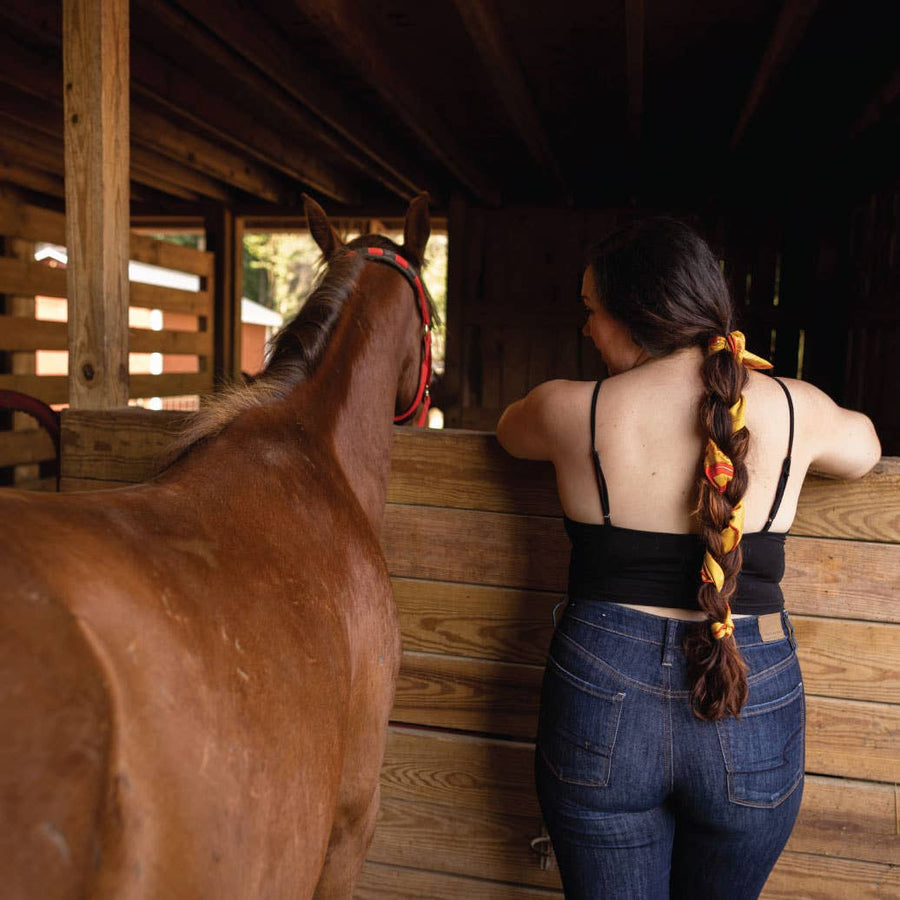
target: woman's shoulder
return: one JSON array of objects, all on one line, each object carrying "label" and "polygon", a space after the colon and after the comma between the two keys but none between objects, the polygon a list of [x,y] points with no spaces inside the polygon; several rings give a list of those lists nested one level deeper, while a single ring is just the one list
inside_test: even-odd
[{"label": "woman's shoulder", "polygon": [[565,452],[568,441],[573,432],[571,425],[582,413],[584,417],[584,429],[588,427],[587,413],[589,400],[595,382],[587,382],[556,379],[537,384],[525,397],[507,406],[497,425],[497,437],[502,446],[513,455],[532,459],[555,460],[560,454]]},{"label": "woman's shoulder", "polygon": [[[796,439],[804,445],[810,462],[809,470],[814,473],[847,479],[859,478],[868,473],[881,458],[881,446],[870,419],[863,413],[841,407],[825,392],[811,383],[799,379],[778,377],[789,392],[794,413]],[[773,382],[772,376],[751,372],[751,382],[755,388],[783,401],[783,393]]]}]

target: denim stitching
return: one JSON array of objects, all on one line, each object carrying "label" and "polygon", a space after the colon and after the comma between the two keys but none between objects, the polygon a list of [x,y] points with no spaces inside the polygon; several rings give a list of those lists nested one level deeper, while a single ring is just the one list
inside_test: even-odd
[{"label": "denim stitching", "polygon": [[[633,685],[639,689],[658,696],[686,697],[690,695],[690,691],[671,690],[667,691],[644,683],[618,672],[607,663],[592,654],[566,634],[558,632],[559,637],[572,645],[574,652],[584,655],[590,661],[615,678]],[[558,668],[562,668],[558,662],[554,659],[551,652],[548,657]]]},{"label": "denim stitching", "polygon": [[[595,629],[612,633],[638,641],[655,645],[662,646],[663,641],[660,641],[639,637],[632,634],[582,619],[570,612],[568,617],[582,624]],[[745,642],[739,644],[741,649],[776,644],[784,640],[790,640],[788,635],[783,634],[782,637],[775,641],[763,642],[765,641]],[[696,624],[703,624],[703,620],[699,620]],[[681,620],[688,622],[689,620]]]},{"label": "denim stitching", "polygon": [[[690,697],[690,690],[674,690],[670,688],[659,688],[639,681],[615,669],[603,660],[593,654],[564,632],[558,630],[557,635],[571,645],[574,651],[582,655],[589,661],[598,666],[604,671],[616,678],[634,685],[640,689],[661,697]],[[796,654],[791,655],[759,672],[750,675],[747,680],[748,685],[757,683],[764,679],[774,676],[795,662]],[[557,667],[562,668],[550,653],[548,658],[553,660]]]}]

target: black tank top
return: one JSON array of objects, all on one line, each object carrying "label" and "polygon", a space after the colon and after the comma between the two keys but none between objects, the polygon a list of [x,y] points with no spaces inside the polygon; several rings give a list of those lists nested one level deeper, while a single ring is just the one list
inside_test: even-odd
[{"label": "black tank top", "polygon": [[[592,396],[590,419],[591,447],[596,478],[605,524],[579,522],[564,516],[565,527],[572,544],[569,572],[569,594],[571,598],[699,610],[697,595],[705,546],[698,534],[653,532],[616,527],[611,523],[608,492],[595,442],[596,403],[600,385],[598,381]],[[730,605],[735,614],[761,615],[780,611],[785,605],[780,583],[784,573],[784,546],[786,534],[769,531],[778,512],[789,477],[794,429],[794,412],[790,393],[782,381],[775,377],[787,397],[790,419],[787,455],[784,460],[772,508],[762,532],[743,533],[740,544],[743,552],[743,564]]]}]

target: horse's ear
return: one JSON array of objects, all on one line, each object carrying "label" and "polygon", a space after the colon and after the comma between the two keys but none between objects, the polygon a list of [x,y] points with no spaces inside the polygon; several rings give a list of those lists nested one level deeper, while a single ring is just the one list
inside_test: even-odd
[{"label": "horse's ear", "polygon": [[302,197],[304,209],[311,235],[321,250],[326,261],[330,261],[333,257],[344,245],[340,237],[330,224],[326,213],[316,201],[304,193]]},{"label": "horse's ear", "polygon": [[427,192],[423,192],[413,199],[407,211],[404,228],[404,249],[417,265],[421,265],[424,260],[424,251],[430,235],[430,221],[428,209],[429,198]]}]

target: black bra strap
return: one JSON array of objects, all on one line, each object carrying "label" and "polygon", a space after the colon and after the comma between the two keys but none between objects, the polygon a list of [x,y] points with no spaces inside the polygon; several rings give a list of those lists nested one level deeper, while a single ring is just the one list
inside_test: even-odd
[{"label": "black bra strap", "polygon": [[791,396],[785,384],[778,378],[773,376],[775,381],[780,385],[786,396],[788,404],[790,421],[789,430],[789,438],[787,455],[783,461],[782,468],[778,483],[774,502],[768,518],[762,531],[768,531],[778,512],[790,474],[792,447],[794,432],[794,410]]},{"label": "black bra strap", "polygon": [[609,502],[607,488],[595,442],[596,428],[596,404],[601,383],[598,379],[594,389],[591,402],[590,421],[591,449],[597,483],[605,524],[610,525]]}]

